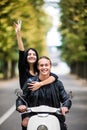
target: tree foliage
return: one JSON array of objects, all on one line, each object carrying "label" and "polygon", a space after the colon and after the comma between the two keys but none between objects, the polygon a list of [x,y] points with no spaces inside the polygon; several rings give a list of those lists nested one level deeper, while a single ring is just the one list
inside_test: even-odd
[{"label": "tree foliage", "polygon": [[59,4],[61,9],[61,25],[59,29],[61,33],[62,37],[62,57],[66,62],[70,64],[74,62],[80,61],[82,62],[87,60],[87,2],[84,0],[61,0]]},{"label": "tree foliage", "polygon": [[[0,3],[0,38],[0,61],[1,61],[0,65],[1,67],[2,65],[3,69],[0,68],[0,71],[3,70],[3,74],[4,72],[4,64],[11,62],[10,64],[16,62],[17,62],[18,58],[18,50],[15,31],[14,32],[13,24],[14,20],[16,23],[18,19],[21,19],[23,21],[22,26],[22,35],[25,48],[32,47],[36,48],[41,55],[45,49],[44,44],[45,46],[45,35],[47,31],[50,26],[50,23],[48,26],[49,20],[48,22],[48,18],[44,12],[42,8],[42,6],[44,3],[44,1],[42,0],[16,0],[18,1],[10,0],[2,0]],[[8,67],[7,70],[8,72]]]}]

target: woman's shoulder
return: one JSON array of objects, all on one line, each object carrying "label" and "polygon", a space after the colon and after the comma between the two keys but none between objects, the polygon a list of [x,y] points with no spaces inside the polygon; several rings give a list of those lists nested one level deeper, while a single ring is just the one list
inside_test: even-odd
[{"label": "woman's shoulder", "polygon": [[25,52],[26,51],[19,50],[19,54],[24,54]]}]

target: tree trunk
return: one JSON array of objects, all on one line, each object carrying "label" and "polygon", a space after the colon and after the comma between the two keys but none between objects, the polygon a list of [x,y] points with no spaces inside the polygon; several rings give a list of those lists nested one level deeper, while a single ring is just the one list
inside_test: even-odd
[{"label": "tree trunk", "polygon": [[3,79],[8,79],[8,63],[9,62],[5,61],[4,60],[3,65],[2,71],[4,76],[3,75]]},{"label": "tree trunk", "polygon": [[15,61],[11,61],[11,78],[15,77],[16,75],[16,70],[15,72],[16,66],[16,62]]}]

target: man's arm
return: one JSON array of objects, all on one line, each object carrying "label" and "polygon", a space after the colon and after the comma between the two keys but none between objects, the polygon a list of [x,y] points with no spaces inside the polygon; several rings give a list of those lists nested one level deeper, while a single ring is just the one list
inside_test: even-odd
[{"label": "man's arm", "polygon": [[69,112],[70,107],[71,109],[72,102],[64,87],[62,82],[60,81],[58,81],[59,91],[60,100],[62,104],[61,110],[63,115],[65,115],[65,113]]},{"label": "man's arm", "polygon": [[27,80],[24,85],[22,90],[23,92],[23,93],[20,98],[19,96],[16,100],[16,110],[20,112],[22,112],[26,111],[26,110],[28,106],[27,100],[28,96],[28,95],[30,91],[27,86],[28,80]]},{"label": "man's arm", "polygon": [[21,112],[25,109],[23,108],[27,108],[26,107],[20,97],[19,96],[16,100],[16,110],[20,112]]}]

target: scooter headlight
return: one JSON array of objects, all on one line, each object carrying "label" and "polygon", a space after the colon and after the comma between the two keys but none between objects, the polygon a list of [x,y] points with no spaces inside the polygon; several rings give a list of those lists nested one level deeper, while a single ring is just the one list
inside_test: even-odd
[{"label": "scooter headlight", "polygon": [[37,130],[48,130],[47,126],[43,125],[39,125],[41,126],[38,126]]}]

